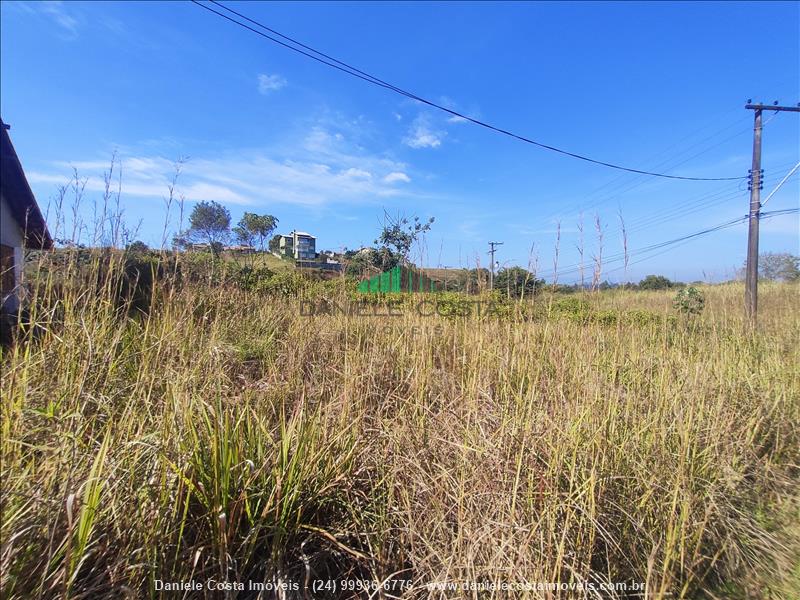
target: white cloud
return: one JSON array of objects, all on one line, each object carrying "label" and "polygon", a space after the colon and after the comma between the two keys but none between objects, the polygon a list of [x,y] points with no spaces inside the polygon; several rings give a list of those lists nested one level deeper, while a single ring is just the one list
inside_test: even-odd
[{"label": "white cloud", "polygon": [[371,179],[373,175],[369,172],[361,169],[355,168],[348,168],[343,174],[347,177],[359,179]]},{"label": "white cloud", "polygon": [[[122,192],[124,196],[162,198],[167,196],[167,189],[170,179],[174,172],[174,163],[166,159],[133,157],[121,160],[121,164],[114,168],[121,168],[123,173]],[[27,178],[31,183],[54,184],[60,187],[74,181],[74,175],[69,173],[72,168],[77,169],[79,180],[86,181],[85,192],[103,192],[105,188],[103,173],[109,169],[109,161],[78,161],[63,169],[61,174],[47,173],[32,171],[27,174]],[[179,193],[188,201],[214,200],[223,203],[247,205],[252,203],[249,199],[230,187],[200,180],[190,180],[179,186]],[[140,165],[147,163],[157,166],[157,169],[148,168],[142,169]],[[66,163],[55,163],[62,167]]]},{"label": "white cloud", "polygon": [[[269,206],[277,204],[292,204],[306,206],[324,206],[330,204],[358,204],[384,201],[388,198],[401,197],[405,198],[422,197],[417,191],[396,188],[396,182],[410,183],[405,164],[380,155],[368,154],[355,145],[339,139],[322,127],[315,127],[295,144],[276,148],[241,149],[231,152],[192,157],[183,165],[176,191],[188,201],[214,200],[221,203],[254,206]],[[174,162],[156,153],[139,154],[121,153],[122,197],[164,198],[175,168]],[[78,170],[79,176],[87,179],[87,191],[98,192],[104,189],[103,173],[108,170],[109,161],[88,159],[69,162],[53,162],[51,168],[28,172],[28,179],[35,184],[62,185],[67,183],[74,168]]]},{"label": "white cloud", "polygon": [[270,92],[279,90],[286,86],[287,82],[286,79],[279,75],[262,74],[258,74],[258,90],[260,94],[265,95],[269,94]]},{"label": "white cloud", "polygon": [[422,114],[416,117],[403,141],[407,145],[414,149],[425,148],[435,148],[440,146],[443,138],[447,133],[435,130],[430,123],[430,119],[425,115]]},{"label": "white cloud", "polygon": [[78,20],[68,12],[63,2],[59,1],[53,1],[42,3],[41,11],[47,15],[59,26],[67,33],[71,35],[77,36],[78,32]]},{"label": "white cloud", "polygon": [[382,179],[386,183],[402,182],[406,183],[410,183],[411,179],[408,175],[402,172],[391,172]]},{"label": "white cloud", "polygon": [[[473,110],[467,111],[462,108],[452,99],[446,96],[441,96],[439,100],[442,105],[449,109],[466,115],[472,118],[476,118],[477,111]],[[447,118],[447,123],[454,124],[466,123],[470,121],[466,118],[456,115],[452,115]]]}]

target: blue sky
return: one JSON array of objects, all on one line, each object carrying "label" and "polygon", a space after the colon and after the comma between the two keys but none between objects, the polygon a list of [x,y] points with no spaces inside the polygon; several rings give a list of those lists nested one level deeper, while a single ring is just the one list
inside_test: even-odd
[{"label": "blue sky", "polygon": [[[245,210],[277,215],[281,230],[304,229],[318,236],[318,249],[356,248],[374,241],[383,211],[437,218],[416,259],[430,266],[486,266],[488,240],[503,241],[496,258],[501,265],[537,265],[540,273],[552,272],[558,222],[561,228],[559,260],[562,281],[574,281],[582,212],[586,268],[600,249],[594,221],[599,217],[605,258],[622,252],[619,213],[628,228],[629,266],[605,260],[603,277],[616,282],[656,272],[684,280],[729,278],[745,258],[746,226],[732,227],[654,256],[637,256],[634,250],[737,218],[747,212],[747,185],[740,182],[681,182],[625,174],[561,156],[484,130],[314,62],[237,27],[190,3],[2,3],[0,110],[40,203],[45,208],[75,167],[86,182],[85,218],[102,187],[102,174],[116,150],[122,167],[122,205],[128,223],[146,243],[159,246],[164,232],[166,189],[178,157],[187,158],[177,184],[189,211],[196,200],[216,200],[229,207],[235,222]],[[793,105],[800,100],[800,10],[797,3],[233,3],[229,5],[277,30],[419,95],[551,145],[610,162],[690,176],[719,177],[745,175],[750,165],[753,113],[742,108],[747,98]],[[765,194],[800,158],[800,114],[766,114],[764,136]],[[763,221],[761,243],[763,251],[798,251],[798,219],[795,215]],[[794,177],[770,201],[765,210],[798,207],[800,177]],[[167,228],[177,229],[177,211],[173,208]]]}]

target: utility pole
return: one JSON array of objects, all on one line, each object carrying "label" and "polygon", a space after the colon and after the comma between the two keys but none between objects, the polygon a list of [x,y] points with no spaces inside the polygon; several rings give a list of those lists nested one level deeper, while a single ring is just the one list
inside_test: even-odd
[{"label": "utility pole", "polygon": [[493,290],[495,260],[494,256],[496,251],[496,246],[502,245],[504,242],[497,242],[489,241],[490,249],[489,253],[490,257],[490,291]]},{"label": "utility pole", "polygon": [[754,112],[753,154],[749,180],[750,194],[748,245],[746,268],[745,293],[745,304],[747,317],[751,325],[755,325],[757,314],[758,257],[760,204],[760,191],[763,186],[763,172],[761,168],[762,108],[756,108]]},{"label": "utility pole", "polygon": [[748,246],[745,285],[745,305],[747,318],[751,326],[755,326],[757,319],[758,254],[759,239],[760,197],[760,192],[763,187],[763,170],[761,166],[762,126],[762,111],[766,110],[778,112],[800,112],[800,103],[797,107],[778,106],[777,100],[774,105],[754,104],[749,101],[744,108],[754,111],[754,130],[752,166],[749,175],[750,196]]}]

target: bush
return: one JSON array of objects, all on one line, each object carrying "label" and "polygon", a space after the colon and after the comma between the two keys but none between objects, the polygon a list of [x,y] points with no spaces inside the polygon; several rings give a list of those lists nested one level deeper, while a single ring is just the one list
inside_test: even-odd
[{"label": "bush", "polygon": [[437,295],[435,300],[436,306],[436,311],[440,316],[451,319],[458,317],[464,317],[468,316],[472,313],[474,301],[466,296],[458,292],[444,292]]},{"label": "bush", "polygon": [[673,307],[681,313],[688,316],[697,315],[701,314],[705,305],[705,300],[704,295],[701,291],[691,285],[690,287],[679,290],[676,294],[673,301]]},{"label": "bush", "polygon": [[307,286],[307,280],[300,274],[293,271],[283,271],[272,276],[268,279],[260,283],[258,290],[271,294],[292,295],[296,293]]},{"label": "bush", "polygon": [[641,290],[659,290],[670,289],[676,284],[664,276],[658,275],[648,275],[639,283],[638,288]]},{"label": "bush", "polygon": [[499,291],[508,296],[514,298],[530,297],[542,290],[546,282],[542,279],[537,279],[534,274],[520,267],[516,266],[500,270],[494,280],[495,291]]},{"label": "bush", "polygon": [[230,278],[240,289],[247,291],[253,291],[260,290],[269,285],[269,281],[275,276],[275,273],[266,267],[257,267],[245,266],[233,271]]},{"label": "bush", "polygon": [[566,318],[571,320],[584,321],[588,320],[590,316],[591,310],[590,304],[585,300],[574,297],[560,298],[552,303],[551,309],[554,316]]},{"label": "bush", "polygon": [[644,326],[657,324],[661,324],[663,321],[663,316],[644,310],[633,309],[625,312],[625,320],[630,323],[635,325]]},{"label": "bush", "polygon": [[602,325],[614,325],[619,321],[620,315],[619,311],[607,309],[595,312],[591,317],[592,321],[596,322]]}]

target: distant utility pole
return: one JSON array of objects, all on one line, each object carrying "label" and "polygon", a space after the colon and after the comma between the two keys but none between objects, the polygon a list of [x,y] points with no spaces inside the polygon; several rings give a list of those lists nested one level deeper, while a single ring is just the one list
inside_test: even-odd
[{"label": "distant utility pole", "polygon": [[489,241],[490,249],[489,254],[491,258],[490,261],[490,290],[493,290],[494,275],[496,246],[502,245],[504,242],[497,242]]},{"label": "distant utility pole", "polygon": [[774,105],[752,104],[750,99],[744,108],[754,111],[754,129],[752,167],[749,175],[750,197],[749,220],[748,249],[746,268],[746,277],[745,302],[746,312],[750,325],[755,326],[757,318],[758,255],[759,238],[760,198],[760,191],[763,187],[763,170],[761,166],[762,111],[789,112],[800,112],[800,104],[794,107],[784,106],[778,106],[777,100]]}]

